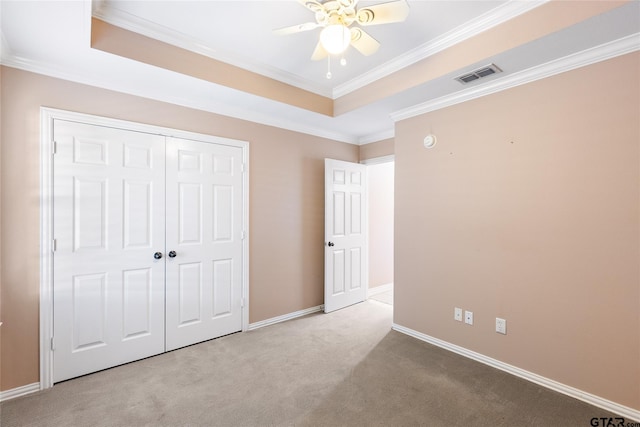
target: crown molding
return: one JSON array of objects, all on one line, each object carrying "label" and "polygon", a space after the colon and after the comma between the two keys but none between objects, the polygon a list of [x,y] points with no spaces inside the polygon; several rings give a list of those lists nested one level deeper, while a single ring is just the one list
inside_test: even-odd
[{"label": "crown molding", "polygon": [[432,100],[392,113],[391,118],[396,122],[478,98],[559,74],[640,50],[640,32],[555,60],[518,72],[508,75],[496,80]]},{"label": "crown molding", "polygon": [[364,145],[381,141],[387,139],[394,138],[395,134],[395,128],[389,129],[362,137],[358,138],[358,145]]},{"label": "crown molding", "polygon": [[332,94],[333,99],[339,98],[426,58],[451,47],[463,41],[471,38],[483,32],[540,6],[550,0],[523,1],[511,0],[497,7],[482,15],[457,27],[450,31],[413,49],[402,55],[350,81],[336,87]]},{"label": "crown molding", "polygon": [[160,90],[143,90],[134,86],[126,86],[120,81],[108,81],[90,78],[84,75],[57,68],[45,63],[15,56],[8,57],[4,54],[0,61],[1,65],[60,79],[127,94],[195,109],[264,125],[315,136],[345,143],[359,145],[358,137],[319,127],[304,126],[293,120],[289,120],[271,115],[251,111],[245,108],[234,107],[212,102],[210,96],[203,92],[202,98],[182,97],[167,94]]},{"label": "crown molding", "polygon": [[509,1],[478,17],[461,25],[454,29],[362,75],[331,90],[322,87],[296,75],[268,65],[248,60],[229,53],[213,49],[187,35],[120,10],[115,8],[107,10],[104,2],[97,2],[93,12],[93,16],[111,24],[136,33],[239,67],[328,98],[336,99],[385,77],[426,58],[533,9],[550,0],[537,0],[529,1],[509,0]]},{"label": "crown molding", "polygon": [[[10,47],[1,29],[0,30],[0,55],[3,57],[9,57],[13,55],[12,49]],[[1,10],[1,5],[0,8]]]},{"label": "crown molding", "polygon": [[185,49],[190,51],[264,76],[296,87],[328,98],[332,97],[332,91],[294,74],[282,70],[278,68],[239,57],[230,53],[210,48],[202,42],[197,40],[190,36],[115,8],[107,10],[103,2],[94,7],[93,17],[119,27],[165,43]]}]

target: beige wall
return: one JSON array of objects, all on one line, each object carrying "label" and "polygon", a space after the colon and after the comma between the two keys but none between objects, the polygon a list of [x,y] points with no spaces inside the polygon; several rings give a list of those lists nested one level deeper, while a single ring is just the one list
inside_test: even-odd
[{"label": "beige wall", "polygon": [[[395,322],[399,324],[630,407],[639,410],[640,406],[640,52],[627,55],[397,123],[395,145],[396,173],[396,209]],[[454,305],[475,312],[473,327],[453,320]],[[438,145],[429,151],[423,148],[424,129],[437,129]],[[508,336],[494,333],[495,316],[508,319]]]},{"label": "beige wall", "polygon": [[394,154],[394,139],[393,138],[362,145],[360,147],[360,153],[359,155],[360,161],[389,156]]},{"label": "beige wall", "polygon": [[[2,103],[2,71],[4,67],[0,66],[0,171],[1,173],[2,155]],[[0,226],[0,322],[3,318],[2,303],[2,264],[1,260],[2,254],[2,227]],[[1,357],[2,355],[2,327],[0,324],[0,366],[2,361]],[[0,225],[2,224],[2,200],[0,196]],[[2,372],[0,367],[0,389],[1,391],[2,376]],[[0,190],[2,186],[2,178],[0,172]]]},{"label": "beige wall", "polygon": [[393,283],[394,251],[394,162],[388,162],[368,166],[369,192],[369,284],[370,288]]},{"label": "beige wall", "polygon": [[250,141],[250,323],[323,304],[324,157],[357,162],[359,147],[159,102],[46,77],[5,67],[2,71],[1,160],[1,246],[12,250],[2,252],[1,301],[2,318],[1,379],[0,389],[6,390],[38,381],[39,227],[39,107],[44,106]]}]

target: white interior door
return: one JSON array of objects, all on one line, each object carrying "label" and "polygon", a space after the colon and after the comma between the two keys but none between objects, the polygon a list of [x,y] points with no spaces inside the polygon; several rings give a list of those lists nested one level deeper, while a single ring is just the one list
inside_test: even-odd
[{"label": "white interior door", "polygon": [[366,300],[367,276],[367,216],[366,166],[359,164],[329,159],[325,159],[325,288],[324,309],[326,313]]},{"label": "white interior door", "polygon": [[167,228],[166,233],[168,258],[167,263],[166,344],[169,350],[239,331],[242,329],[242,209],[242,150],[238,147],[197,142],[183,139],[167,138]]},{"label": "white interior door", "polygon": [[63,380],[160,353],[164,351],[164,259],[154,259],[154,252],[164,252],[165,206],[164,170],[165,166],[164,137],[60,120],[54,121],[54,138],[57,148],[54,157],[54,307],[54,382]]}]

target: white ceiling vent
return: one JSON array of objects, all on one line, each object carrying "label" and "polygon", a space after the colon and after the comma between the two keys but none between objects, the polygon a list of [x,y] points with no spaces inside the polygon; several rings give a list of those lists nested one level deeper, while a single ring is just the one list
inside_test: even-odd
[{"label": "white ceiling vent", "polygon": [[491,75],[502,72],[502,71],[499,67],[492,63],[465,74],[454,79],[463,84],[466,84],[471,82],[482,78]]}]

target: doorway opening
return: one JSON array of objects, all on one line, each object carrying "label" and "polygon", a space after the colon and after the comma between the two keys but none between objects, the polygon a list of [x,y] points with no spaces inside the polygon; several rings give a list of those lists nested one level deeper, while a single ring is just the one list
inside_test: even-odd
[{"label": "doorway opening", "polygon": [[369,283],[367,297],[372,300],[393,306],[394,256],[394,177],[395,165],[393,156],[380,158],[363,161],[367,166],[368,184],[369,239],[368,244],[369,260],[368,283]]}]

